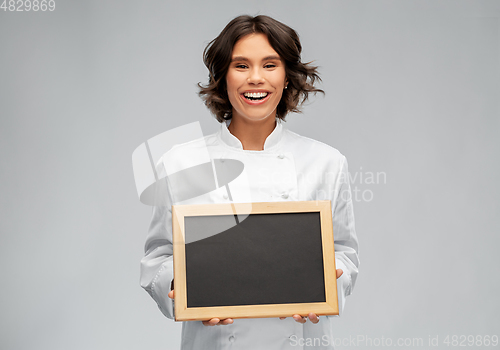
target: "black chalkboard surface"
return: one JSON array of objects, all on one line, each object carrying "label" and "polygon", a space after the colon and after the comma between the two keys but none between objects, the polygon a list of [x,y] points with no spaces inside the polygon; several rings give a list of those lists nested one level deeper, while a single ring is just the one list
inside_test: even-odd
[{"label": "black chalkboard surface", "polygon": [[175,288],[175,311],[177,320],[204,320],[212,318],[267,317],[290,316],[297,313],[306,315],[310,312],[321,314],[338,314],[331,210],[329,201],[310,201],[306,202],[283,202],[173,206],[174,256]]}]

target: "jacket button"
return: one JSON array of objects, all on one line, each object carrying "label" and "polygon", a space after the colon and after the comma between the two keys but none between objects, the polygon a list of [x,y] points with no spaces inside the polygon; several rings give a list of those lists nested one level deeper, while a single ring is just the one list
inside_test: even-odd
[{"label": "jacket button", "polygon": [[284,154],[279,154],[278,157],[279,159],[283,159],[285,157]]},{"label": "jacket button", "polygon": [[235,338],[232,334],[229,338],[230,343],[231,342],[234,342],[235,340]]},{"label": "jacket button", "polygon": [[282,198],[286,199],[290,196],[286,193],[283,193],[281,196]]}]

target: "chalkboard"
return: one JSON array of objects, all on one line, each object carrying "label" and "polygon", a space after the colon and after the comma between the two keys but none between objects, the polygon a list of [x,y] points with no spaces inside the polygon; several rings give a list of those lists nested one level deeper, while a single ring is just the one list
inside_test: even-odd
[{"label": "chalkboard", "polygon": [[175,287],[175,320],[206,320],[211,318],[276,317],[313,312],[319,315],[338,313],[331,208],[330,201],[304,201],[300,202],[282,202],[218,204],[173,206],[174,273]]}]

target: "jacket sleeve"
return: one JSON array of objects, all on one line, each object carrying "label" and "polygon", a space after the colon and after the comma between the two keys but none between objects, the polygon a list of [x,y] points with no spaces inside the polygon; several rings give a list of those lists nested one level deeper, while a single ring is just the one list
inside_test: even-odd
[{"label": "jacket sleeve", "polygon": [[334,201],[332,201],[333,225],[336,269],[343,269],[343,274],[337,281],[337,285],[339,305],[339,316],[343,311],[346,297],[351,294],[355,284],[358,273],[359,262],[358,253],[358,242],[355,230],[352,196],[349,180],[348,165],[346,158],[344,157],[338,182],[334,192]]},{"label": "jacket sleeve", "polygon": [[145,245],[145,256],[141,259],[140,282],[141,286],[148,292],[155,301],[163,314],[167,317],[173,319],[174,317],[174,301],[168,297],[173,279],[173,256],[172,233],[172,211],[171,206],[172,202],[165,170],[162,159],[161,158],[156,168],[158,178],[156,191],[157,205],[153,206],[152,213],[152,217]]}]

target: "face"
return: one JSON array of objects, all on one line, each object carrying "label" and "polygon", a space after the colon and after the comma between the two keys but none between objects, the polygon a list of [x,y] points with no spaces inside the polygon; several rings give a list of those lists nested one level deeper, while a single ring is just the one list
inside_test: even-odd
[{"label": "face", "polygon": [[236,42],[233,48],[232,60],[226,76],[226,82],[228,97],[232,106],[233,118],[242,118],[248,121],[257,121],[269,118],[275,119],[277,106],[281,99],[285,87],[287,83],[284,63],[270,44],[266,36],[260,33],[247,35]]}]

